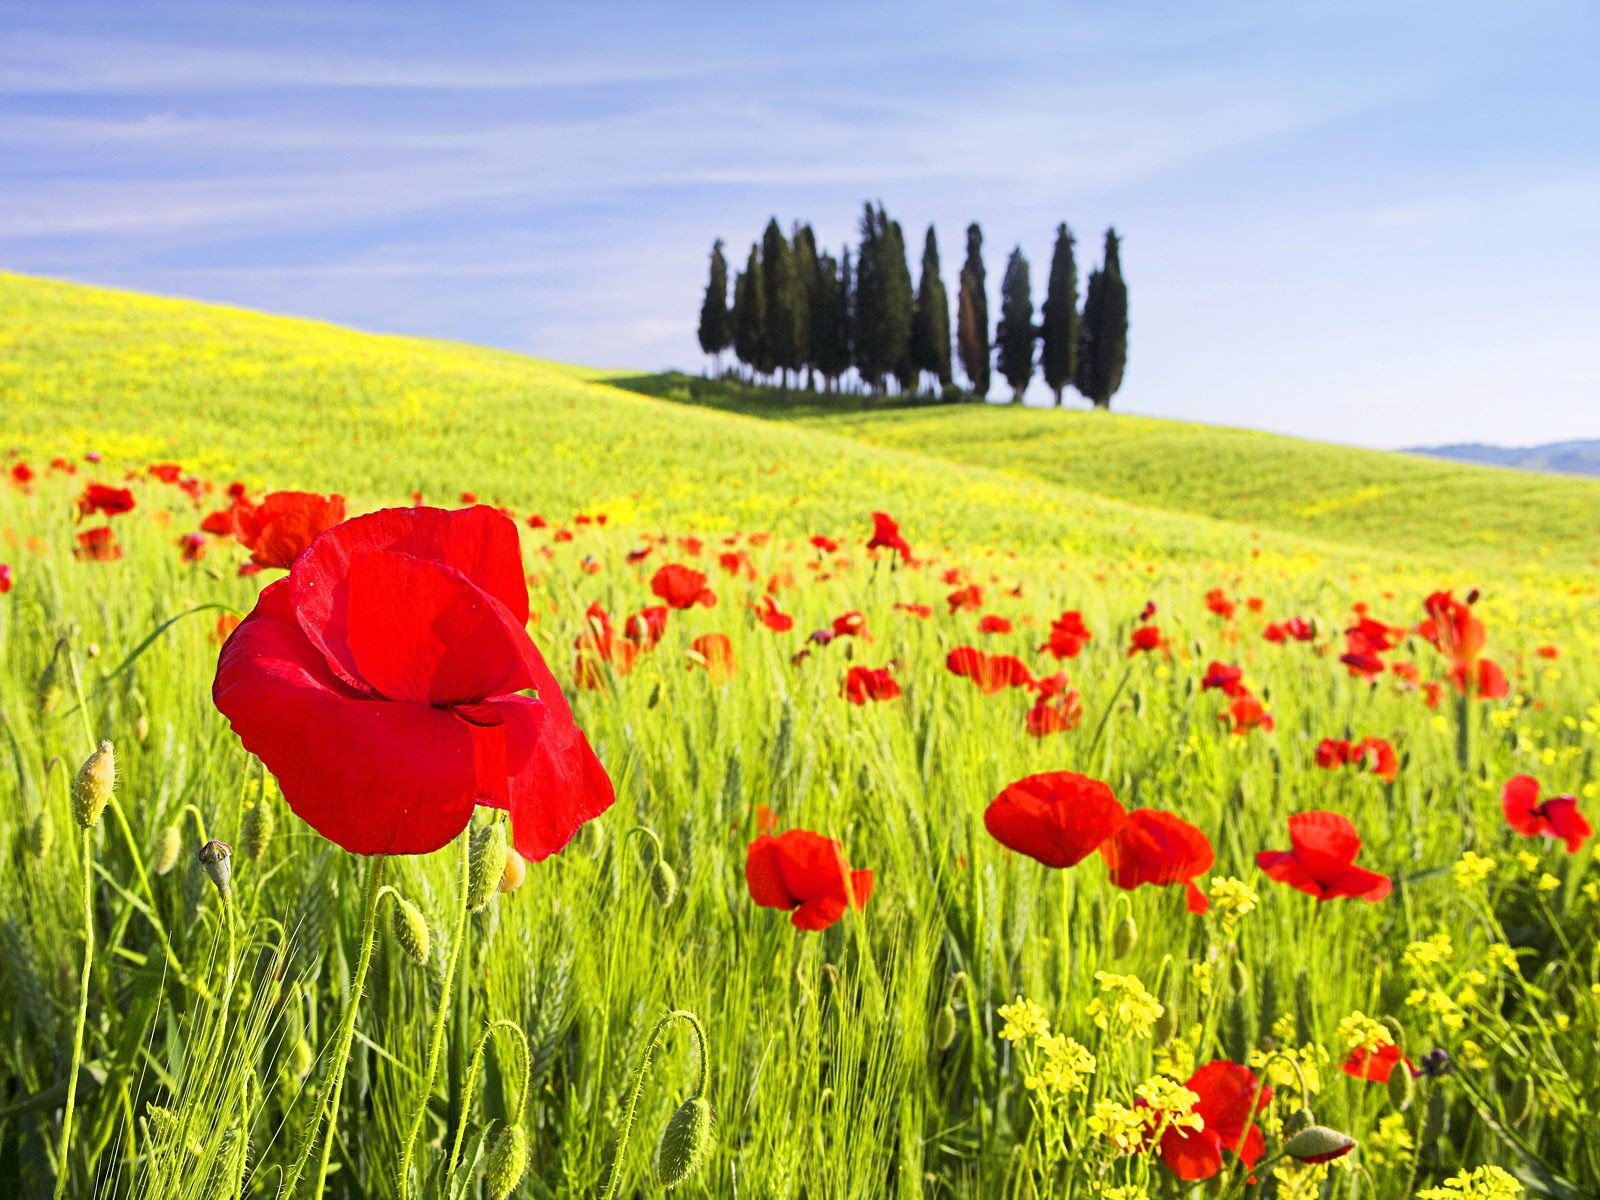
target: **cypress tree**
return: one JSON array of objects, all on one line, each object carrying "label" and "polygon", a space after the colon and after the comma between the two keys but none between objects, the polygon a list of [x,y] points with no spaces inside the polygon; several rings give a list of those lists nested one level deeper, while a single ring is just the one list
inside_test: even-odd
[{"label": "cypress tree", "polygon": [[863,383],[872,391],[878,391],[886,371],[883,330],[884,318],[885,289],[882,278],[880,234],[876,213],[869,201],[865,206],[860,226],[861,240],[857,257],[853,314],[853,361]]},{"label": "cypress tree", "polygon": [[1082,336],[1076,383],[1077,388],[1099,408],[1109,409],[1111,397],[1120,389],[1126,362],[1128,323],[1128,296],[1120,265],[1120,241],[1113,228],[1107,230],[1103,265],[1091,273],[1086,293],[1082,325]]},{"label": "cypress tree", "polygon": [[736,293],[737,318],[734,331],[734,342],[737,355],[756,375],[762,375],[771,370],[765,330],[766,320],[766,305],[762,266],[757,245],[752,244],[745,269],[739,277]]},{"label": "cypress tree", "polygon": [[710,258],[709,278],[700,315],[698,339],[703,351],[714,358],[720,367],[720,355],[732,342],[732,327],[727,304],[727,266],[721,238],[714,242]]},{"label": "cypress tree", "polygon": [[850,251],[847,246],[842,253],[836,295],[837,309],[835,316],[837,323],[837,334],[842,355],[843,366],[840,372],[841,378],[855,361],[856,314],[857,295]]},{"label": "cypress tree", "polygon": [[940,265],[935,229],[931,224],[926,233],[921,268],[921,276],[915,302],[912,336],[912,353],[913,365],[917,373],[932,375],[941,389],[951,383],[950,325],[947,295],[940,274]]},{"label": "cypress tree", "polygon": [[973,223],[967,228],[966,257],[960,274],[959,287],[958,353],[965,375],[978,398],[986,397],[990,387],[990,348],[985,269],[982,258],[982,233],[979,224]]},{"label": "cypress tree", "polygon": [[1052,391],[1057,405],[1062,403],[1063,389],[1075,379],[1081,330],[1078,310],[1077,275],[1074,252],[1074,240],[1067,225],[1063,223],[1058,226],[1045,299],[1042,310],[1042,343],[1041,366],[1045,381]]},{"label": "cypress tree", "polygon": [[790,246],[775,218],[770,220],[763,237],[761,252],[761,271],[765,308],[763,341],[771,368],[779,373],[784,387],[788,385],[788,373],[802,366],[801,325],[802,301]]},{"label": "cypress tree", "polygon": [[1009,258],[1001,289],[1001,316],[996,329],[997,365],[1001,374],[1014,389],[1013,402],[1020,402],[1033,373],[1035,333],[1028,262],[1018,246]]},{"label": "cypress tree", "polygon": [[887,232],[886,243],[888,252],[885,279],[887,286],[885,335],[887,346],[887,364],[898,380],[903,391],[914,391],[916,375],[912,354],[912,328],[915,305],[915,293],[909,268],[903,232],[897,221],[889,221],[880,204],[879,217]]},{"label": "cypress tree", "polygon": [[809,391],[813,386],[813,373],[816,369],[815,354],[813,345],[815,312],[820,291],[818,258],[814,234],[810,226],[797,223],[792,236],[793,258],[798,301],[797,312],[797,341],[800,351],[798,365],[806,369],[806,387]]}]

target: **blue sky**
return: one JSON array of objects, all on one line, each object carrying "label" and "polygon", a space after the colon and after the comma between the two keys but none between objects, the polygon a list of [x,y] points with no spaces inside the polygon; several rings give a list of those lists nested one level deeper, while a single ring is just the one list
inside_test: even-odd
[{"label": "blue sky", "polygon": [[482,4],[0,3],[0,268],[311,315],[374,330],[444,336],[596,365],[699,368],[694,329],[709,242],[723,235],[736,259],[769,216],[808,219],[829,246],[851,237],[862,199],[881,197],[915,243],[936,223],[951,286],[967,221],[983,223],[992,282],[1020,243],[1043,281],[1054,224],[1069,221],[1088,260],[1108,223],[1122,232],[1132,311],[1129,369],[1117,408],[1379,446],[1477,439],[1517,444],[1600,434],[1600,10],[1590,3],[1199,3],[973,4],[617,2]]}]

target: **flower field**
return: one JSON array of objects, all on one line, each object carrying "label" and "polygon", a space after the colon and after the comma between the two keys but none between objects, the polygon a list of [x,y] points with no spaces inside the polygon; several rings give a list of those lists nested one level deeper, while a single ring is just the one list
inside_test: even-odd
[{"label": "flower field", "polygon": [[[1163,511],[1160,485],[1108,498],[999,458],[987,465],[644,398],[571,367],[173,302],[0,276],[0,761],[0,1177],[20,1196],[612,1197],[678,1194],[738,1197],[1585,1197],[1600,1191],[1600,838],[1600,598],[1582,525],[1588,493],[1534,512],[1418,512],[1453,532],[1473,518],[1487,535],[1431,553],[1405,538]],[[1462,495],[1493,474],[1445,467]]]}]

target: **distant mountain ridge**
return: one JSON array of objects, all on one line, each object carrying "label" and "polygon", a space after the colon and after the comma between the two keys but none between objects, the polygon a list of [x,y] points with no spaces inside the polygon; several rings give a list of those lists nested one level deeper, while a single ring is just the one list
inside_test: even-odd
[{"label": "distant mountain ridge", "polygon": [[1474,443],[1409,448],[1406,452],[1451,460],[1534,471],[1540,471],[1600,478],[1600,438],[1550,443],[1528,447],[1508,447]]}]

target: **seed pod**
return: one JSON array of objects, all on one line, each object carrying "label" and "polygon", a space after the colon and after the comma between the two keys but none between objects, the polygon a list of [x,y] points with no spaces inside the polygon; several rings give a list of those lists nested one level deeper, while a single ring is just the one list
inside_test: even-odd
[{"label": "seed pod", "polygon": [[1158,1047],[1164,1046],[1171,1041],[1177,1032],[1178,1024],[1178,1016],[1171,1005],[1167,1005],[1154,1023],[1152,1030],[1153,1044]]},{"label": "seed pod", "polygon": [[55,831],[54,823],[49,810],[42,807],[24,829],[24,843],[26,848],[34,857],[42,859],[48,856],[53,846]]},{"label": "seed pod", "polygon": [[159,832],[151,857],[151,868],[155,875],[164,876],[170,873],[176,865],[181,851],[181,835],[177,825],[168,825]]},{"label": "seed pod", "polygon": [[660,905],[665,908],[672,904],[679,890],[678,878],[672,867],[660,857],[656,857],[651,865],[650,876],[650,885]]},{"label": "seed pod", "polygon": [[526,862],[515,849],[507,847],[504,870],[498,884],[498,890],[502,893],[509,893],[518,889],[524,881],[526,874]]},{"label": "seed pod", "polygon": [[1230,981],[1236,993],[1241,994],[1248,992],[1252,983],[1252,978],[1248,967],[1241,958],[1236,955],[1230,958]]},{"label": "seed pod", "polygon": [[1303,1163],[1326,1163],[1350,1153],[1357,1145],[1356,1140],[1344,1133],[1322,1125],[1310,1125],[1291,1137],[1283,1146],[1283,1153]]},{"label": "seed pod", "polygon": [[941,1052],[947,1050],[953,1043],[957,1030],[957,1019],[953,1005],[947,1003],[939,1011],[935,1020],[933,1032],[933,1042],[936,1049]]},{"label": "seed pod", "polygon": [[507,1200],[520,1182],[526,1170],[529,1150],[527,1134],[520,1123],[509,1124],[498,1136],[490,1152],[485,1171],[485,1181],[487,1192],[491,1200]]},{"label": "seed pod", "polygon": [[244,858],[252,862],[259,862],[265,855],[274,837],[276,825],[276,814],[267,798],[263,797],[246,810],[241,821],[240,834],[240,852]]},{"label": "seed pod", "polygon": [[1407,1064],[1403,1062],[1396,1065],[1391,1073],[1387,1082],[1387,1091],[1390,1107],[1397,1112],[1406,1112],[1414,1100],[1416,1088],[1415,1080]]},{"label": "seed pod", "polygon": [[39,711],[44,715],[50,715],[58,708],[65,695],[65,687],[61,679],[61,674],[58,663],[66,643],[65,639],[60,639],[57,644],[51,658],[41,672],[36,683],[36,699]]},{"label": "seed pod", "polygon": [[1517,1078],[1509,1096],[1506,1112],[1512,1125],[1518,1125],[1527,1120],[1532,1112],[1535,1093],[1529,1076],[1522,1075]]},{"label": "seed pod", "polygon": [[112,742],[103,740],[79,770],[72,789],[73,813],[80,827],[88,829],[95,825],[112,797],[115,779],[115,758]]},{"label": "seed pod", "polygon": [[1138,926],[1131,914],[1124,917],[1114,929],[1112,937],[1112,948],[1113,956],[1120,959],[1125,957],[1132,952],[1138,942]]},{"label": "seed pod", "polygon": [[479,912],[488,905],[504,875],[506,864],[506,850],[505,829],[503,823],[496,821],[478,829],[472,836],[469,859],[467,905],[469,912]]},{"label": "seed pod", "polygon": [[702,1096],[695,1096],[685,1101],[670,1118],[658,1145],[656,1159],[656,1180],[664,1188],[673,1188],[697,1171],[714,1145],[713,1117],[709,1102]]},{"label": "seed pod", "polygon": [[214,839],[205,843],[200,849],[197,855],[198,860],[224,900],[230,899],[231,893],[231,861],[232,847],[228,844]]},{"label": "seed pod", "polygon": [[423,914],[417,906],[406,898],[396,895],[393,916],[394,933],[405,954],[419,965],[426,965],[429,960],[430,946],[430,931]]}]

